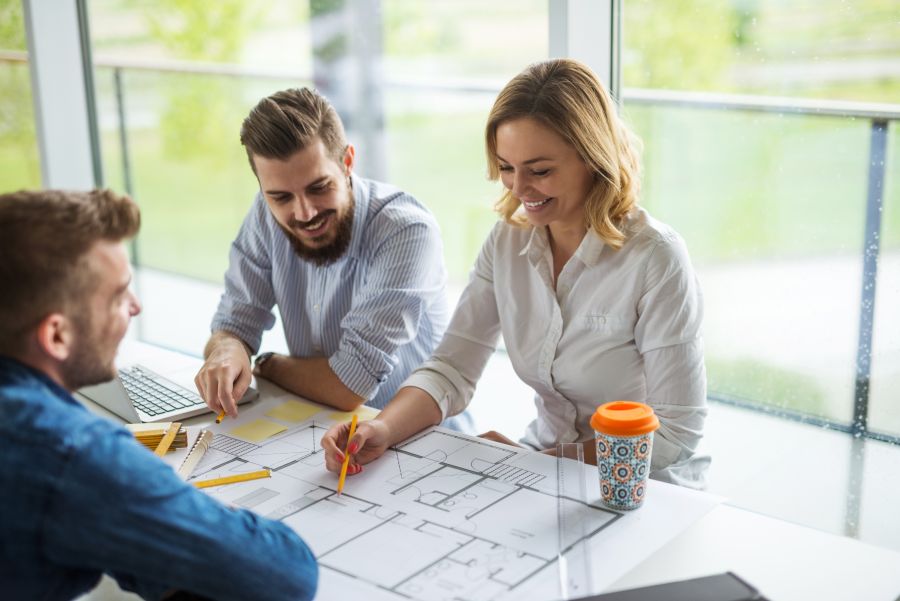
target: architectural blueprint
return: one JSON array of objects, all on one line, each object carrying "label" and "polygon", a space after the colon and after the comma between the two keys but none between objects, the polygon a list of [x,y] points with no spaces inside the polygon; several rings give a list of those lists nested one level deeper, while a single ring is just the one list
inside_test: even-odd
[{"label": "architectural blueprint", "polygon": [[[287,524],[309,544],[319,561],[321,574],[320,598],[357,593],[367,599],[482,600],[534,598],[548,600],[560,597],[557,557],[577,544],[590,545],[594,565],[598,565],[593,587],[600,591],[713,506],[713,500],[681,499],[655,517],[652,502],[667,495],[652,489],[644,508],[630,516],[600,508],[598,491],[585,502],[570,500],[565,507],[587,540],[558,540],[556,462],[552,457],[501,445],[439,428],[428,429],[393,448],[359,474],[348,478],[341,497],[336,494],[337,476],[325,470],[320,439],[333,422],[325,408],[300,423],[281,423],[287,430],[261,442],[251,442],[232,435],[236,423],[217,425],[211,447],[191,478],[206,479],[270,467],[272,477],[204,490],[213,497]],[[270,399],[242,413],[239,423],[262,419],[279,422],[273,409],[285,399]],[[683,524],[673,529],[673,521]]]}]

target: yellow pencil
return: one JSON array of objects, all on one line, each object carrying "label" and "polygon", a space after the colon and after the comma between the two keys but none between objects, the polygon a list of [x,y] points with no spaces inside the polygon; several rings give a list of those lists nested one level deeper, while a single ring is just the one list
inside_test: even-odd
[{"label": "yellow pencil", "polygon": [[338,497],[341,495],[345,480],[349,464],[349,460],[350,456],[349,451],[350,441],[354,434],[357,425],[358,417],[355,413],[352,418],[348,436],[347,447],[344,456],[344,460],[341,468],[337,490]]},{"label": "yellow pencil", "polygon": [[263,470],[210,479],[201,481],[193,482],[194,486],[198,488],[205,488],[240,482],[271,477],[271,472],[267,468]]},{"label": "yellow pencil", "polygon": [[217,415],[215,422],[218,424],[222,422],[224,418],[226,413],[224,409]]},{"label": "yellow pencil", "polygon": [[181,423],[177,422],[172,422],[157,446],[154,452],[157,456],[162,457],[167,453],[178,432],[181,427]]}]

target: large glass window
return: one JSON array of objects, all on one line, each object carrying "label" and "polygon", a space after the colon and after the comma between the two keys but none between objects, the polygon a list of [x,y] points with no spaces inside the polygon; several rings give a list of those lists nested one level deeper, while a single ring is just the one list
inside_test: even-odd
[{"label": "large glass window", "polygon": [[414,0],[384,1],[385,71],[388,83],[386,100],[388,175],[391,181],[412,192],[432,209],[441,225],[447,265],[453,285],[462,285],[482,243],[497,218],[491,207],[501,191],[498,184],[487,181],[484,147],[484,128],[489,109],[499,89],[528,63],[547,58],[548,48],[546,1],[538,0],[510,3],[487,3],[476,0],[457,2],[421,2]]},{"label": "large glass window", "polygon": [[7,192],[25,188],[38,188],[41,183],[40,163],[35,128],[29,69],[27,58],[25,32],[21,0],[0,0],[0,192]]},{"label": "large glass window", "polygon": [[[705,335],[710,395],[721,400],[759,404],[848,424],[853,420],[869,181],[873,124],[865,103],[891,103],[900,98],[900,80],[896,68],[900,47],[896,34],[900,8],[893,2],[806,2],[699,0],[675,3],[637,0],[624,3],[623,68],[625,113],[646,143],[643,202],[652,213],[684,234],[704,286],[707,312]],[[900,384],[900,331],[891,313],[898,300],[898,213],[900,187],[888,181],[885,191],[874,340],[871,426],[900,434],[900,417],[896,405],[880,398]],[[889,146],[887,174],[898,172],[895,144]],[[890,121],[890,136],[896,139],[899,123]]]},{"label": "large glass window", "polygon": [[160,0],[135,4],[118,0],[91,0],[90,13],[107,185],[130,190],[142,206],[145,223],[137,246],[140,265],[219,282],[226,265],[228,247],[257,187],[238,139],[239,124],[259,98],[285,87],[316,84],[338,107],[356,146],[361,175],[387,180],[413,193],[430,207],[442,225],[447,262],[454,282],[461,284],[494,217],[490,207],[499,189],[486,181],[482,133],[487,112],[498,88],[526,63],[547,57],[547,4],[541,0],[494,5],[473,0],[423,3],[410,0],[319,2],[229,0],[213,3]]},{"label": "large glass window", "polygon": [[[458,294],[482,242],[496,217],[491,208],[500,188],[486,180],[482,132],[489,107],[501,85],[526,64],[547,56],[547,8],[545,0],[490,4],[477,1],[351,0],[225,0],[211,4],[197,0],[156,0],[138,3],[120,0],[90,0],[89,14],[106,185],[132,194],[142,207],[143,227],[135,247],[134,262],[140,266],[139,291],[146,303],[136,331],[142,339],[196,353],[202,348],[227,263],[228,249],[258,187],[238,138],[241,121],[260,98],[288,87],[314,85],[335,104],[357,149],[357,174],[393,183],[415,195],[433,211],[441,226],[453,299]],[[185,303],[158,292],[173,274],[190,293],[193,317],[186,316]],[[284,341],[277,325],[265,344],[280,349]]]},{"label": "large glass window", "polygon": [[874,431],[900,435],[900,343],[900,243],[900,162],[900,125],[895,120],[890,127],[887,142],[887,156],[880,258],[875,299],[875,320],[876,328],[873,338],[872,384],[870,391],[869,426]]},{"label": "large glass window", "polygon": [[302,3],[225,1],[211,4],[170,0],[141,3],[95,0],[90,3],[90,24],[106,185],[131,193],[142,207],[142,231],[138,239],[136,260],[141,266],[218,282],[227,264],[228,246],[257,188],[238,137],[241,121],[258,98],[280,88],[307,83],[294,75],[305,70],[302,63],[289,73],[283,64],[286,55],[306,56],[297,23],[304,17]]}]

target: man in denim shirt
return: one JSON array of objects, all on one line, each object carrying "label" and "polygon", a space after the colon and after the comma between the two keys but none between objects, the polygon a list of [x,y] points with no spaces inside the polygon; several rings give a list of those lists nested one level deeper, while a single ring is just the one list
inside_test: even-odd
[{"label": "man in denim shirt", "polygon": [[317,587],[317,566],[311,551],[291,529],[243,510],[226,507],[182,481],[169,467],[137,443],[126,430],[87,411],[69,394],[72,390],[115,377],[114,356],[130,320],[141,308],[129,288],[131,276],[123,240],[133,237],[139,226],[139,210],[131,200],[106,191],[85,193],[43,192],[0,194],[0,379],[0,595],[5,599],[70,599],[91,589],[105,572],[115,578],[121,587],[147,599],[182,598],[311,600]]}]

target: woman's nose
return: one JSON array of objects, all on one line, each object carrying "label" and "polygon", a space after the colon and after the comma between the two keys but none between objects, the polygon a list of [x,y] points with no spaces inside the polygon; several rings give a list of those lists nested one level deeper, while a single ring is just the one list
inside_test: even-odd
[{"label": "woman's nose", "polygon": [[512,176],[510,190],[513,196],[520,199],[528,187],[528,184],[525,178],[519,171]]}]

